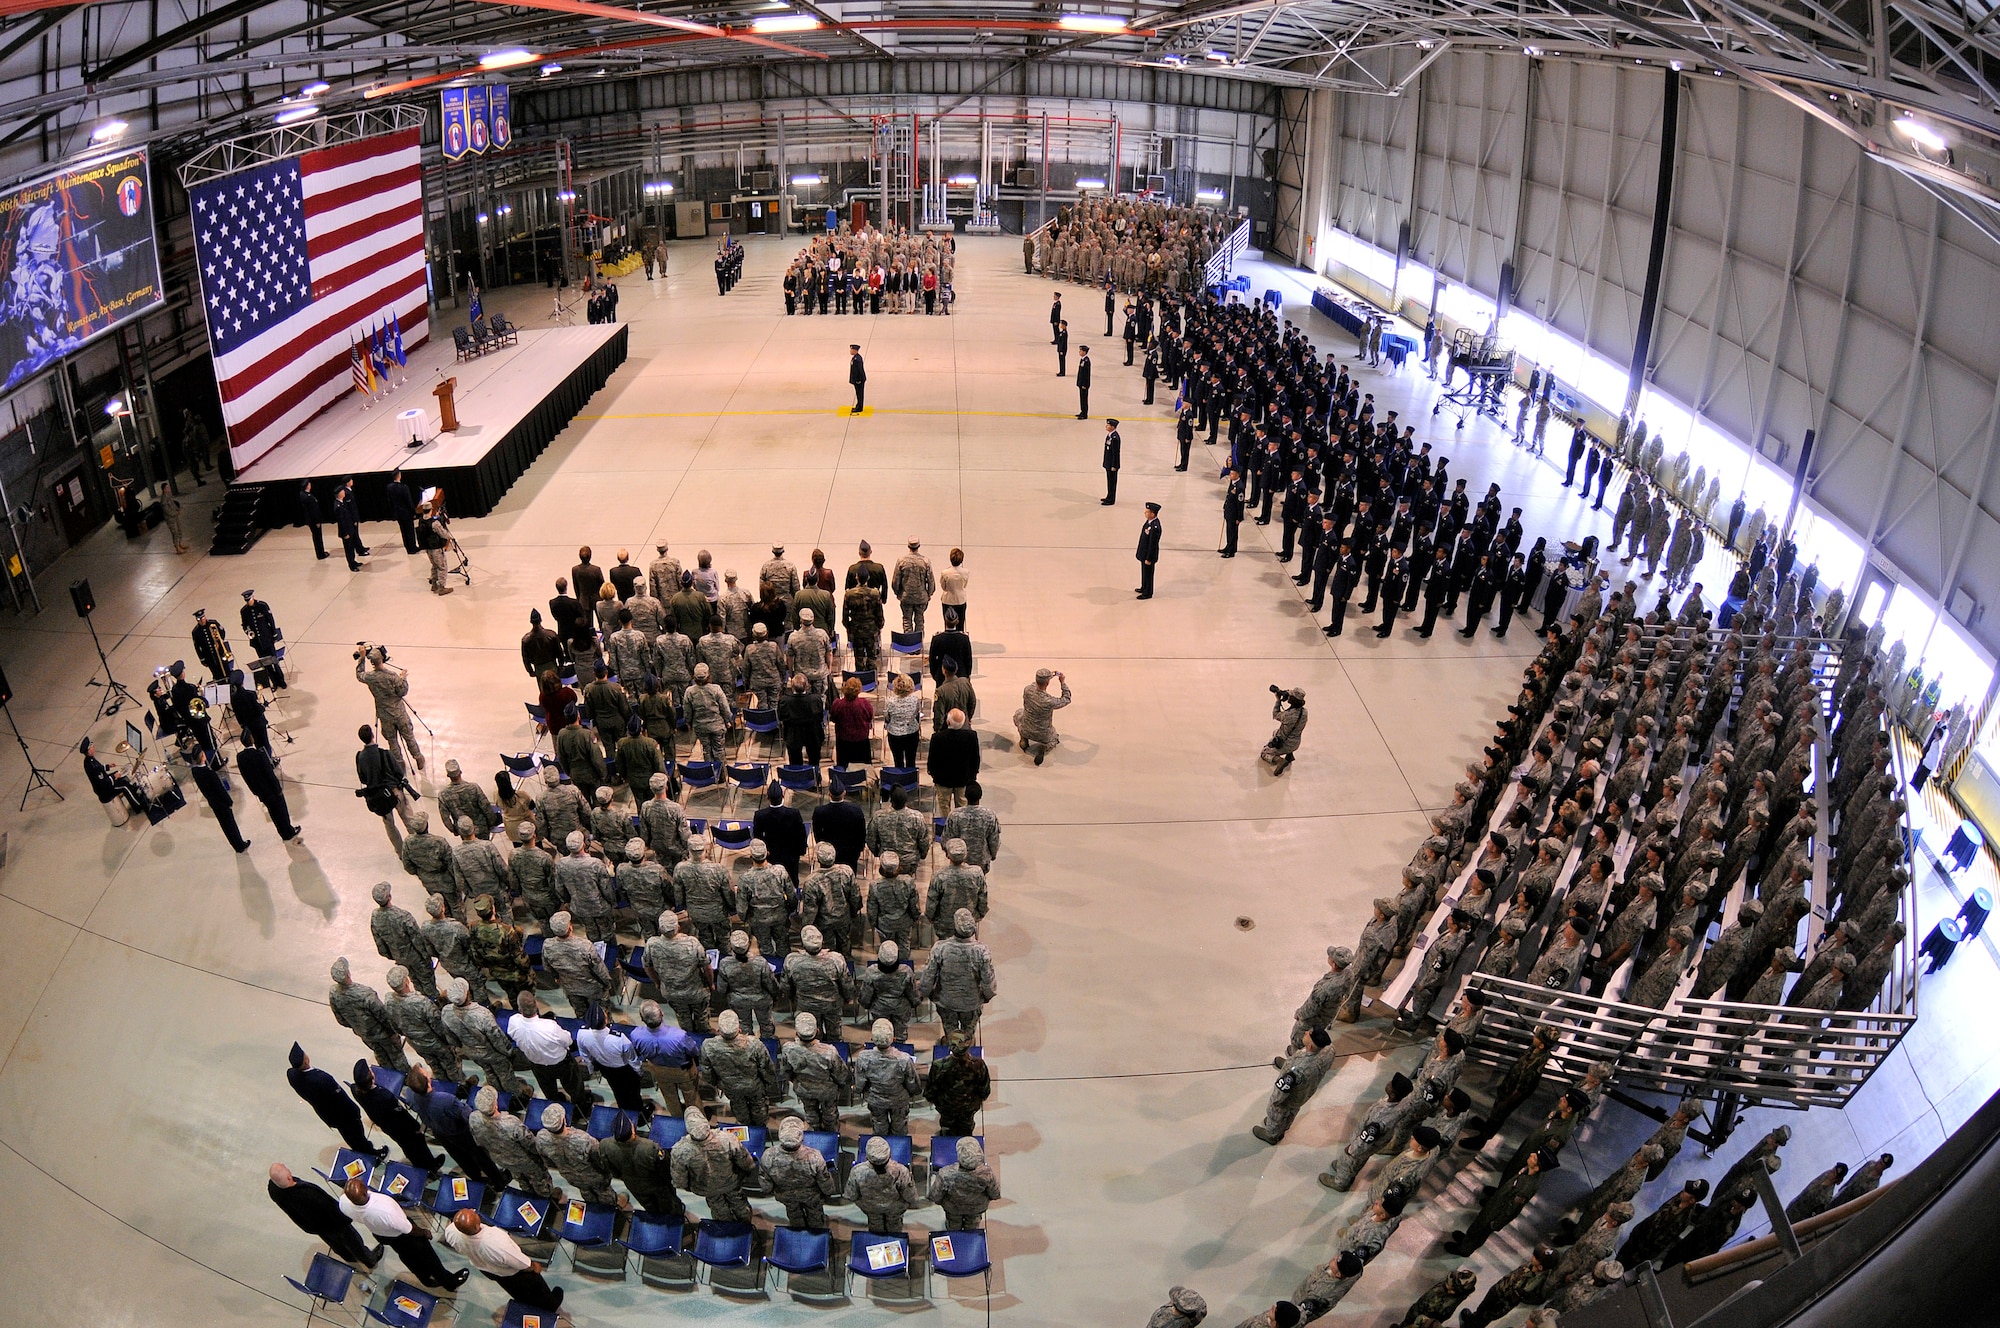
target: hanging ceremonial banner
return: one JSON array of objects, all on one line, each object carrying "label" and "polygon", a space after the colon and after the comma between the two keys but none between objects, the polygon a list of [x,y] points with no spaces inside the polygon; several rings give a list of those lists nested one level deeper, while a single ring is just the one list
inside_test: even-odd
[{"label": "hanging ceremonial banner", "polygon": [[445,88],[442,93],[442,134],[443,156],[450,161],[458,161],[476,149],[472,148],[468,118],[469,106],[467,88]]},{"label": "hanging ceremonial banner", "polygon": [[506,84],[497,84],[489,87],[491,142],[493,150],[503,150],[511,146],[512,136],[511,132],[510,89]]},{"label": "hanging ceremonial banner", "polygon": [[470,151],[474,154],[484,154],[490,143],[489,100],[487,87],[481,85],[467,89],[468,103],[468,124],[470,135]]}]

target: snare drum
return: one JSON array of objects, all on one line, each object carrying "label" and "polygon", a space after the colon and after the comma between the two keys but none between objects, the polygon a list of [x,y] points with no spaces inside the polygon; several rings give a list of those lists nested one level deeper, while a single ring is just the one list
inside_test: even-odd
[{"label": "snare drum", "polygon": [[149,799],[157,799],[178,788],[177,782],[169,769],[162,764],[136,774],[135,781]]}]

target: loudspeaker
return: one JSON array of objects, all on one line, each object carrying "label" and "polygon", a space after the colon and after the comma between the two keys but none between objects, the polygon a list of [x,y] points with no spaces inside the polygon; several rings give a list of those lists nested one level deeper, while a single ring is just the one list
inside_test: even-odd
[{"label": "loudspeaker", "polygon": [[0,707],[5,707],[11,700],[11,687],[4,672],[4,668],[0,668]]},{"label": "loudspeaker", "polygon": [[88,579],[84,578],[71,583],[69,590],[77,615],[81,618],[86,618],[94,611],[95,605],[91,587]]}]

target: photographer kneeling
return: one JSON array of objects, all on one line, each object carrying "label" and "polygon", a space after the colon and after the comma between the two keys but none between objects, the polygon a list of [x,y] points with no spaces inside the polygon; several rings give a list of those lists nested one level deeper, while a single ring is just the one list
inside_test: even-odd
[{"label": "photographer kneeling", "polygon": [[1273,774],[1283,774],[1295,759],[1307,718],[1304,691],[1299,688],[1286,689],[1273,684],[1270,689],[1274,695],[1273,716],[1279,726],[1259,754],[1260,760],[1271,765]]}]

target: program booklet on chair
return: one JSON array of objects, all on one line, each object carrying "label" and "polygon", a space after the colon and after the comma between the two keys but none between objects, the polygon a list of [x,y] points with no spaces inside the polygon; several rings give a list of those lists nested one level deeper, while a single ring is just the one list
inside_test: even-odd
[{"label": "program booklet on chair", "polygon": [[905,1248],[901,1243],[893,1240],[869,1246],[866,1253],[871,1270],[877,1272],[896,1270],[906,1266],[907,1258]]},{"label": "program booklet on chair", "polygon": [[947,1235],[939,1235],[932,1238],[931,1244],[933,1263],[949,1263],[953,1257],[953,1247],[951,1238]]}]

